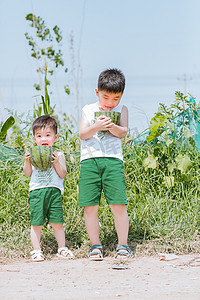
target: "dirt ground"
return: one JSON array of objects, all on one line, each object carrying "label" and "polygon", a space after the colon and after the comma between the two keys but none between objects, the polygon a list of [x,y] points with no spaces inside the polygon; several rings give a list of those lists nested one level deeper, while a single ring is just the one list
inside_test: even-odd
[{"label": "dirt ground", "polygon": [[195,300],[200,299],[200,258],[196,255],[180,255],[176,260],[166,261],[161,261],[159,256],[144,256],[132,258],[130,262],[126,263],[126,269],[115,269],[117,263],[110,257],[105,257],[103,261],[98,262],[90,261],[87,259],[63,260],[56,257],[52,259],[37,263],[29,260],[23,260],[16,262],[12,261],[5,264],[1,262],[0,267],[0,299],[24,299],[49,300],[54,299],[63,300],[67,299],[74,300],[78,299],[80,300],[85,299],[89,300],[98,299],[158,299]]}]

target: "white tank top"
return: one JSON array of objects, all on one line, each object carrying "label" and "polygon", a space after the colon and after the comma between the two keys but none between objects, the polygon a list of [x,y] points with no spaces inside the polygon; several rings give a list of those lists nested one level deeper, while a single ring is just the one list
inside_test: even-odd
[{"label": "white tank top", "polygon": [[[86,159],[98,157],[110,157],[117,158],[123,161],[122,148],[121,143],[121,139],[115,136],[110,133],[101,131],[98,131],[95,135],[90,138],[86,140],[82,140],[81,143],[81,156],[80,161],[82,161]],[[100,111],[98,104],[98,102],[96,102],[96,103],[84,106],[82,110],[84,113],[90,125],[91,126],[94,122],[95,117],[94,114],[95,112]],[[123,105],[119,104],[119,105],[115,107],[112,111],[121,112]]]},{"label": "white tank top", "polygon": [[[43,171],[39,170],[32,166],[33,170],[31,177],[31,179],[29,185],[29,191],[30,191],[42,188],[53,187],[60,189],[62,195],[64,191],[63,183],[63,179],[59,177],[52,164],[51,168],[50,168],[45,171]],[[58,156],[58,157],[64,153],[61,152],[57,152]]]}]

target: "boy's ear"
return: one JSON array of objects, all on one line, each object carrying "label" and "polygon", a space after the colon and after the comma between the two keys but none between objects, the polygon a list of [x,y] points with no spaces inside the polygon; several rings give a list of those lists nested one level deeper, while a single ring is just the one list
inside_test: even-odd
[{"label": "boy's ear", "polygon": [[57,133],[55,136],[55,140],[56,142],[59,136]]},{"label": "boy's ear", "polygon": [[96,87],[95,91],[97,96],[98,96],[98,89]]},{"label": "boy's ear", "polygon": [[33,136],[34,141],[35,140],[35,136]]}]

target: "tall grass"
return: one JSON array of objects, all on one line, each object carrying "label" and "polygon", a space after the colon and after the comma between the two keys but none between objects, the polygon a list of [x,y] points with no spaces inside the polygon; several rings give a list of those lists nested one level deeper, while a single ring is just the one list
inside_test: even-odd
[{"label": "tall grass", "polygon": [[194,251],[199,251],[199,236],[200,214],[200,180],[199,178],[200,172],[199,168],[200,164],[200,156],[195,152],[193,152],[193,167],[185,174],[181,174],[180,170],[176,170],[174,175],[175,181],[174,186],[168,187],[165,183],[165,177],[169,175],[167,166],[160,168],[145,170],[143,162],[148,150],[141,147],[128,146],[125,150],[125,173],[127,185],[128,209],[130,220],[130,228],[129,239],[137,241],[139,243],[146,241],[153,241],[168,251],[187,252]]}]

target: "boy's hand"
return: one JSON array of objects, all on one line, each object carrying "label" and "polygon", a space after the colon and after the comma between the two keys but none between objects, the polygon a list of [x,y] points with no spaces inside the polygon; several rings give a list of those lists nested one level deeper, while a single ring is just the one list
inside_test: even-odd
[{"label": "boy's hand", "polygon": [[57,173],[60,178],[65,178],[67,174],[67,171],[65,157],[63,153],[62,152],[59,156],[56,151],[54,151],[52,156],[53,160],[52,162],[55,169]]},{"label": "boy's hand", "polygon": [[26,161],[30,161],[30,152],[27,150],[26,149],[25,155],[25,159]]},{"label": "boy's hand", "polygon": [[114,124],[113,122],[112,124],[112,120],[108,117],[102,115],[98,117],[95,120],[95,125],[99,132],[99,130],[107,130],[111,129]]},{"label": "boy's hand", "polygon": [[57,151],[54,151],[52,156],[53,162],[52,160],[53,165],[58,165],[59,163],[59,158],[57,153],[55,152]]},{"label": "boy's hand", "polygon": [[30,155],[29,151],[26,150],[25,153],[25,161],[23,169],[26,176],[31,176],[32,172],[32,166],[30,160]]}]

